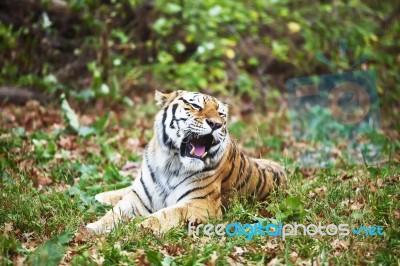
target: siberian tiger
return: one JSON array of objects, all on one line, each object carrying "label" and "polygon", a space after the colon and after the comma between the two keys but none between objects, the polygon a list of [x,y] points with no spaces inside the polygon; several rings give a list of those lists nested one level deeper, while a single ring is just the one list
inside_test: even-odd
[{"label": "siberian tiger", "polygon": [[141,167],[140,173],[130,187],[114,191],[101,193],[95,196],[98,201],[115,206],[96,222],[87,224],[86,228],[95,232],[106,233],[113,229],[117,223],[123,219],[137,216],[144,216],[149,218],[141,222],[141,226],[164,232],[184,221],[191,219],[196,219],[203,222],[210,218],[219,218],[222,214],[221,210],[222,206],[227,206],[234,192],[241,196],[252,195],[258,200],[263,201],[275,187],[285,183],[286,175],[282,166],[275,162],[262,159],[251,158],[243,154],[228,134],[227,128],[228,106],[217,99],[205,94],[180,90],[167,94],[156,91],[155,97],[157,102],[162,108],[156,116],[154,126],[155,134],[145,150]]}]

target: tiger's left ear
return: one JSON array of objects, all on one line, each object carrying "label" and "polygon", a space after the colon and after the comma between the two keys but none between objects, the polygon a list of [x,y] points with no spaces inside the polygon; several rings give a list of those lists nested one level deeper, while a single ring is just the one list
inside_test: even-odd
[{"label": "tiger's left ear", "polygon": [[227,101],[221,101],[221,102],[224,106],[225,107],[229,110],[230,103]]},{"label": "tiger's left ear", "polygon": [[157,90],[155,92],[155,100],[158,105],[162,107],[163,106],[174,98],[178,95],[178,92],[164,93],[161,92]]}]

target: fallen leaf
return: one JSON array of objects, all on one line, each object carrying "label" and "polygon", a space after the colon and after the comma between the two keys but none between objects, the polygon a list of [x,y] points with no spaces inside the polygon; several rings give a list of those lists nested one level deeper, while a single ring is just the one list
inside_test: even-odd
[{"label": "fallen leaf", "polygon": [[298,257],[298,253],[294,251],[290,253],[289,256],[290,259],[292,263],[296,263]]},{"label": "fallen leaf", "polygon": [[270,238],[265,246],[266,249],[269,250],[275,250],[278,246],[277,239],[273,238],[271,240]]},{"label": "fallen leaf", "polygon": [[343,175],[341,179],[344,181],[352,178],[353,178],[353,175],[349,174],[346,173],[344,176]]},{"label": "fallen leaf", "polygon": [[4,224],[4,228],[3,235],[6,236],[8,235],[8,233],[13,231],[13,224],[11,221],[10,223],[6,223]]},{"label": "fallen leaf", "polygon": [[310,177],[314,175],[315,175],[317,169],[313,168],[301,168],[300,171],[303,175],[305,177]]},{"label": "fallen leaf", "polygon": [[215,251],[211,254],[210,259],[206,264],[208,266],[212,266],[216,265],[216,260],[218,259],[218,255],[216,251]]},{"label": "fallen leaf", "polygon": [[273,259],[269,261],[267,265],[270,266],[279,265],[283,265],[277,257],[273,258]]},{"label": "fallen leaf", "polygon": [[259,210],[259,213],[261,216],[270,218],[273,217],[271,213],[268,211],[264,209],[265,210]]},{"label": "fallen leaf", "polygon": [[360,209],[365,205],[361,203],[353,203],[352,205],[351,203],[350,209],[352,210],[356,210]]},{"label": "fallen leaf", "polygon": [[332,247],[332,248],[342,250],[347,250],[349,246],[349,242],[347,241],[342,240],[338,239],[336,239],[331,243]]},{"label": "fallen leaf", "polygon": [[247,252],[246,248],[238,247],[234,247],[233,255],[240,256],[245,253]]},{"label": "fallen leaf", "polygon": [[54,181],[48,177],[38,177],[37,180],[37,184],[42,186],[46,186],[51,184]]}]

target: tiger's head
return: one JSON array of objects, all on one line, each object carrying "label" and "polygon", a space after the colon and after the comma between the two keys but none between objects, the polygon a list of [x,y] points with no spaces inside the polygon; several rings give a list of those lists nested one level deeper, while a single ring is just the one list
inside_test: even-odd
[{"label": "tiger's head", "polygon": [[163,93],[156,91],[155,97],[157,102],[163,109],[157,114],[155,122],[155,133],[158,141],[163,149],[173,153],[178,156],[184,167],[189,171],[200,171],[207,167],[212,167],[220,161],[225,151],[229,138],[226,126],[228,113],[228,109],[227,104],[223,103],[211,96],[200,93],[179,90],[171,93]]}]

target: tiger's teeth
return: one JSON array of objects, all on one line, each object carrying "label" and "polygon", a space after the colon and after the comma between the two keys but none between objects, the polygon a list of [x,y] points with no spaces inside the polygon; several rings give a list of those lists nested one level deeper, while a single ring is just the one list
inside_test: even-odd
[{"label": "tiger's teeth", "polygon": [[194,145],[192,149],[190,152],[191,155],[194,155],[195,149]]},{"label": "tiger's teeth", "polygon": [[215,144],[215,140],[213,138],[212,143],[213,144]]},{"label": "tiger's teeth", "polygon": [[206,157],[208,153],[209,152],[205,152],[201,157],[202,158]]}]

